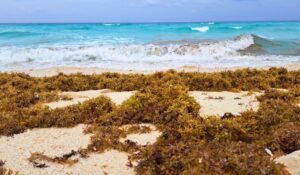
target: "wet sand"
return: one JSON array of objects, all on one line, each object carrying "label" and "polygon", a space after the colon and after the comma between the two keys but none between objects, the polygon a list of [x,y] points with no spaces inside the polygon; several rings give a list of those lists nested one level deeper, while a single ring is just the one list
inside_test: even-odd
[{"label": "wet sand", "polygon": [[[100,74],[108,72],[118,73],[129,74],[139,73],[142,74],[149,74],[154,73],[158,71],[166,71],[170,69],[154,70],[128,70],[110,69],[91,67],[50,67],[52,68],[34,69],[29,69],[19,70],[7,71],[5,72],[14,73],[24,73],[34,77],[48,77],[58,75],[59,73],[63,73],[68,75],[77,73],[81,73],[87,75],[96,74]],[[218,72],[225,71],[243,69],[248,67],[242,67],[220,68],[210,68],[195,66],[184,66],[182,67],[172,69],[175,70],[179,72],[202,72],[206,73],[213,72]],[[297,62],[297,63],[280,66],[281,67],[285,68],[291,71],[294,70],[299,70],[300,68],[300,63]],[[254,69],[262,70],[265,70],[271,68],[267,66],[265,67],[258,67]]]}]

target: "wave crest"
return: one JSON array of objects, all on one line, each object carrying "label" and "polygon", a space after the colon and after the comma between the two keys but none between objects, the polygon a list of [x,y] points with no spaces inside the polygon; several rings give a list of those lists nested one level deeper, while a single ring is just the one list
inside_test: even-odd
[{"label": "wave crest", "polygon": [[192,30],[197,31],[204,33],[209,31],[211,29],[207,26],[203,26],[205,27],[195,27],[191,28]]},{"label": "wave crest", "polygon": [[107,26],[118,26],[122,24],[117,23],[106,23],[102,25]]},{"label": "wave crest", "polygon": [[231,28],[234,28],[232,29],[239,30],[244,28],[241,26],[235,26]]},{"label": "wave crest", "polygon": [[197,43],[159,44],[133,45],[113,45],[69,46],[55,46],[49,47],[27,48],[17,48],[19,49],[8,47],[4,48],[0,48],[0,60],[7,61],[13,60],[16,62],[28,62],[28,59],[40,62],[69,62],[76,61],[74,62],[97,61],[118,61],[122,62],[127,61],[153,61],[169,59],[180,60],[194,57],[201,58],[213,58],[234,56],[239,55],[239,50],[245,49],[255,43],[252,35],[243,35],[231,40],[215,41],[206,41]]},{"label": "wave crest", "polygon": [[[273,42],[255,35],[242,35],[233,39],[217,41],[203,41],[195,43],[191,42],[177,42],[154,44],[106,45],[96,45],[91,43],[90,45],[71,45],[53,46],[29,48],[30,47],[0,47],[0,68],[6,69],[9,67],[14,69],[19,68],[25,68],[49,66],[66,66],[70,65],[77,66],[84,66],[109,67],[119,69],[143,69],[147,68],[151,69],[179,67],[186,65],[202,65],[215,67],[224,66],[228,67],[235,66],[250,65],[257,66],[265,63],[270,64],[271,60],[278,63],[278,61],[286,61],[287,56],[273,55],[264,55],[262,48],[259,48],[261,44],[268,42]],[[299,60],[299,57],[287,58],[292,61],[292,59]],[[254,52],[257,54],[252,54]]]}]

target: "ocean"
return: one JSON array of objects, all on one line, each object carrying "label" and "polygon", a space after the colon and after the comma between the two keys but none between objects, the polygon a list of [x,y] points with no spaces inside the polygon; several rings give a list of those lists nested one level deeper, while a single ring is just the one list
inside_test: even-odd
[{"label": "ocean", "polygon": [[0,70],[10,70],[44,68],[62,66],[69,66],[92,67],[133,70],[147,70],[173,68],[184,66],[198,66],[210,68],[235,67],[237,66],[244,67],[277,66],[300,62],[300,22],[242,22],[234,23],[204,22],[200,23],[160,23],[138,24],[33,24],[0,24]]}]

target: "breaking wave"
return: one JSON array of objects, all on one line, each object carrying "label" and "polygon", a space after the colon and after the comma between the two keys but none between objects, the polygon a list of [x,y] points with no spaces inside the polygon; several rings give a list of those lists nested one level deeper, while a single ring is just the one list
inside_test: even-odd
[{"label": "breaking wave", "polygon": [[209,31],[210,28],[207,26],[203,26],[205,27],[195,27],[191,28],[192,30],[201,32],[205,33],[205,32]]},{"label": "breaking wave", "polygon": [[239,30],[243,28],[242,26],[235,26],[231,28],[238,30]]},{"label": "breaking wave", "polygon": [[210,66],[216,66],[220,65],[229,66],[233,66],[236,64],[247,63],[247,59],[253,60],[262,59],[257,57],[251,56],[248,52],[254,51],[251,47],[256,46],[255,40],[259,40],[259,42],[265,42],[267,40],[254,35],[242,35],[230,40],[212,41],[204,41],[196,43],[177,43],[151,44],[137,45],[133,44],[129,45],[91,45],[79,46],[70,45],[30,48],[26,48],[6,47],[0,48],[0,61],[4,63],[5,66],[17,68],[16,67],[36,66],[40,67],[44,66],[48,67],[53,66],[67,66],[69,65],[106,67],[125,68],[137,68],[139,67],[143,69],[148,66],[149,68],[183,66],[187,64],[200,64]]},{"label": "breaking wave", "polygon": [[119,26],[121,24],[117,23],[106,23],[102,25],[106,26]]}]

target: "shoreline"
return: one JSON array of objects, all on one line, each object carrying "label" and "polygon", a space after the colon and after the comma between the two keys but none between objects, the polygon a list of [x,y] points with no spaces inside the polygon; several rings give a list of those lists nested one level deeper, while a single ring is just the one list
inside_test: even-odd
[{"label": "shoreline", "polygon": [[285,68],[290,71],[300,70],[300,62],[297,62],[293,64],[288,64],[280,66],[274,66],[252,67],[220,67],[212,68],[193,66],[184,66],[176,68],[165,69],[149,70],[128,70],[104,68],[92,67],[74,67],[70,66],[70,67],[66,66],[58,67],[40,68],[34,69],[25,69],[5,71],[0,71],[0,73],[24,73],[29,75],[33,77],[49,77],[57,75],[60,73],[63,73],[67,75],[79,73],[86,75],[98,74],[109,73],[132,74],[150,74],[158,72],[164,72],[170,70],[174,70],[178,72],[190,72],[209,73],[227,71],[233,71],[241,69],[245,69],[250,68],[248,69],[266,70],[273,67],[281,68]]}]

